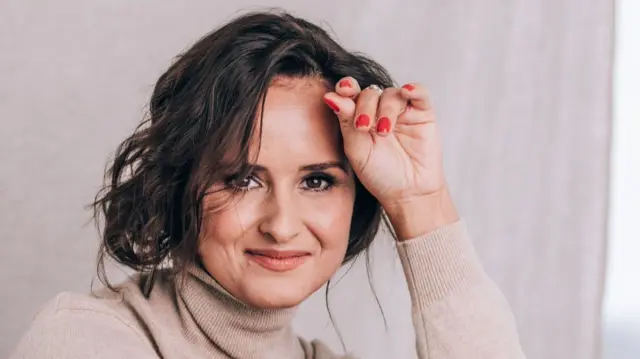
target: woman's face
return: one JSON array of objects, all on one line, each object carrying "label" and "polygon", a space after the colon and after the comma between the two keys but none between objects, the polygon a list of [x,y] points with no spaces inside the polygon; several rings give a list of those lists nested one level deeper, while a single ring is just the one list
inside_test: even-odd
[{"label": "woman's face", "polygon": [[[322,97],[327,90],[320,80],[310,78],[298,79],[278,79],[268,90],[265,101],[261,132],[262,137],[253,174],[247,178],[233,180],[233,187],[244,192],[240,199],[217,211],[207,211],[207,207],[212,207],[224,192],[210,195],[205,199],[204,223],[199,248],[200,257],[206,270],[228,291],[238,299],[252,306],[262,308],[281,308],[295,306],[321,287],[339,268],[346,253],[355,196],[354,179],[342,152],[338,120],[323,102]],[[258,151],[257,145],[251,150]]]}]

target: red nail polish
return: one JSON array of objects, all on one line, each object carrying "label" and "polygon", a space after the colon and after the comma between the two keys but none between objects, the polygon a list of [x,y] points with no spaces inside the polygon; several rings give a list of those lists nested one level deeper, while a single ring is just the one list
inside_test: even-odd
[{"label": "red nail polish", "polygon": [[338,106],[331,100],[326,98],[323,98],[326,104],[335,112],[339,112],[340,110]]},{"label": "red nail polish", "polygon": [[415,89],[415,86],[411,84],[405,84],[405,85],[401,87],[409,91],[411,91]]},{"label": "red nail polish", "polygon": [[391,128],[391,122],[389,118],[387,117],[383,117],[378,120],[377,128],[376,129],[378,133],[386,133],[390,132]]},{"label": "red nail polish", "polygon": [[369,126],[370,120],[369,116],[368,116],[365,114],[360,114],[356,119],[355,123],[355,127],[358,128]]},{"label": "red nail polish", "polygon": [[353,87],[348,79],[344,79],[340,81],[338,85],[341,88],[345,88],[343,87],[349,88]]}]

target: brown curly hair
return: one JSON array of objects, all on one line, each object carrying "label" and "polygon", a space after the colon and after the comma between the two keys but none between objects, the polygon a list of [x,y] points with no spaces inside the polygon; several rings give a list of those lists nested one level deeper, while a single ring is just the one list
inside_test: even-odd
[{"label": "brown curly hair", "polygon": [[[384,67],[361,54],[347,51],[337,43],[320,27],[284,12],[258,12],[241,16],[203,37],[181,55],[158,79],[150,100],[148,118],[125,140],[119,145],[105,175],[105,185],[92,203],[96,223],[103,219],[98,260],[98,277],[110,288],[105,271],[105,260],[109,258],[147,276],[149,280],[143,291],[148,295],[154,280],[154,272],[166,266],[176,273],[183,272],[185,265],[197,259],[197,243],[202,225],[202,203],[211,185],[235,176],[242,176],[249,168],[249,144],[257,125],[256,114],[268,88],[275,77],[302,77],[311,76],[322,78],[330,89],[343,77],[352,76],[362,85],[376,84],[387,87],[395,85]],[[344,262],[350,261],[370,246],[378,230],[382,215],[381,207],[375,198],[356,179],[356,196],[348,246]]]}]

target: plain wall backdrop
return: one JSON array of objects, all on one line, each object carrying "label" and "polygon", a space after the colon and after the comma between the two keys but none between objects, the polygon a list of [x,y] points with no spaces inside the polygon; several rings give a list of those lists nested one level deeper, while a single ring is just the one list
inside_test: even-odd
[{"label": "plain wall backdrop", "polygon": [[[525,351],[530,359],[596,358],[598,352],[607,202],[613,0],[528,0],[385,1],[257,2],[116,0],[88,1],[6,0],[0,3],[0,289],[0,358],[8,354],[41,306],[62,290],[88,292],[95,272],[96,232],[85,209],[102,182],[102,173],[108,156],[141,119],[154,82],[176,54],[227,19],[256,5],[280,6],[330,27],[348,49],[363,51],[386,65],[399,82],[421,81],[431,88],[444,138],[446,167],[452,190],[486,268],[504,292],[514,310]],[[380,237],[374,251],[373,280],[390,327],[386,332],[361,262],[333,289],[329,302],[348,349],[365,358],[415,358],[408,295],[390,237]],[[295,325],[302,336],[322,338],[339,351],[339,342],[327,317],[322,293],[305,302]]]}]

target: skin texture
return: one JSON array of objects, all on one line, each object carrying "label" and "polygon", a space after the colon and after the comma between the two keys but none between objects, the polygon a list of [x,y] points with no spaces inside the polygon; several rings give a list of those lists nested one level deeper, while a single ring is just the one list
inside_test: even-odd
[{"label": "skin texture", "polygon": [[[416,83],[380,91],[368,88],[363,90],[353,78],[347,77],[338,82],[334,91],[328,91],[322,81],[316,78],[276,79],[267,92],[261,126],[261,136],[250,149],[257,157],[256,170],[251,177],[213,186],[214,193],[205,199],[204,226],[199,246],[199,254],[204,267],[224,288],[241,301],[257,308],[283,308],[297,305],[322,286],[340,267],[345,255],[354,201],[354,174],[380,202],[388,215],[399,240],[416,237],[457,221],[458,216],[448,192],[442,169],[441,148],[433,111],[426,90]],[[219,205],[235,190],[244,190],[244,196],[221,209]]]},{"label": "skin texture", "polygon": [[[295,306],[324,284],[339,268],[345,256],[355,195],[353,176],[345,161],[340,140],[340,131],[335,116],[321,100],[327,89],[318,79],[303,79],[283,79],[276,81],[267,93],[262,122],[262,136],[256,165],[263,167],[251,177],[236,184],[237,189],[246,191],[242,197],[220,211],[205,211],[203,234],[199,251],[204,268],[232,295],[251,306],[263,308],[275,308]],[[298,251],[310,253],[297,268],[285,271],[276,271],[263,268],[244,251],[248,249]],[[225,195],[224,191],[206,198],[204,205],[214,207],[218,197]],[[325,169],[304,169],[305,166],[328,164],[333,164]]]}]

